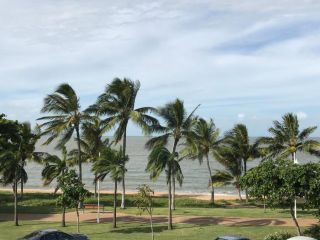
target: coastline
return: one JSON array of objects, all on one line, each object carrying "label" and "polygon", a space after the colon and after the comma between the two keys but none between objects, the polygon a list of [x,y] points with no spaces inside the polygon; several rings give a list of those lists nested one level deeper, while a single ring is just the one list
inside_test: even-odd
[{"label": "coastline", "polygon": [[[190,198],[200,200],[209,201],[211,195],[208,193],[203,193],[201,194],[197,193],[193,193],[180,192],[176,193],[176,196]],[[53,193],[54,189],[50,189],[30,188],[25,188],[23,193]],[[226,194],[215,194],[215,200],[237,200],[239,199],[238,195]],[[154,196],[167,196],[167,192],[155,192]],[[113,194],[113,191],[103,190],[101,190],[100,193],[105,194]],[[127,191],[126,194],[129,195],[133,195],[137,194],[137,191]],[[0,188],[0,191],[11,191],[11,189],[9,188]],[[121,191],[118,193],[121,194]]]}]

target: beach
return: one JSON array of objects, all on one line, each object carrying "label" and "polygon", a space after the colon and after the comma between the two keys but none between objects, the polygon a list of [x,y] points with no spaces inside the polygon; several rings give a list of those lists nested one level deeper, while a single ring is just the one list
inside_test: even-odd
[{"label": "beach", "polygon": [[[212,195],[203,193],[204,194],[199,194],[185,193],[180,192],[176,193],[177,198],[178,197],[185,197],[199,200],[210,201],[210,196]],[[235,200],[239,199],[238,195],[226,194],[215,194],[215,200]],[[24,189],[24,193],[53,193],[55,189],[46,189],[26,188],[28,189]],[[156,192],[155,191],[154,196],[167,196],[167,192]],[[113,191],[101,190],[100,193],[103,194],[113,194]],[[137,191],[127,191],[126,194],[129,195],[133,195],[137,194]],[[11,191],[11,189],[9,188],[0,188],[0,191]],[[121,194],[121,191],[119,191],[118,194]]]}]

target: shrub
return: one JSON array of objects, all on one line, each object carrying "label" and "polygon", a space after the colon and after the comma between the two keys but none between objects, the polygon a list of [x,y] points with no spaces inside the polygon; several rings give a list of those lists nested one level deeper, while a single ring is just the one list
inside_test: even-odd
[{"label": "shrub", "polygon": [[265,237],[264,240],[286,240],[291,237],[293,236],[289,233],[285,232],[276,232],[271,234],[270,234]]},{"label": "shrub", "polygon": [[320,239],[320,225],[312,225],[311,227],[306,229],[303,233],[303,235],[305,235],[316,239]]}]

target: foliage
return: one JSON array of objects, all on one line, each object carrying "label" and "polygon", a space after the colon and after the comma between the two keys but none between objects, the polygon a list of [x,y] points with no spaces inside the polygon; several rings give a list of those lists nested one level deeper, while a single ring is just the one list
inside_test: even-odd
[{"label": "foliage", "polygon": [[79,203],[84,201],[87,196],[89,196],[89,191],[84,188],[84,184],[79,181],[78,176],[74,170],[70,170],[63,175],[58,177],[58,182],[61,189],[62,193],[58,198],[57,203],[58,201],[58,205],[63,206],[67,208],[77,208]]},{"label": "foliage", "polygon": [[304,197],[306,200],[305,207],[316,208],[319,214],[320,202],[319,198],[320,194],[320,165],[315,163],[310,163],[303,165],[298,165],[286,159],[279,158],[277,159],[270,159],[263,162],[258,166],[248,171],[246,175],[241,180],[241,184],[248,189],[250,195],[259,199],[265,198],[266,203],[270,206],[274,206],[285,203],[290,206],[290,212],[300,234],[299,227],[294,215],[293,204],[296,197]]},{"label": "foliage", "polygon": [[270,234],[265,237],[264,240],[286,240],[292,237],[292,234],[291,234],[287,232],[276,232],[271,234]]},{"label": "foliage", "polygon": [[[144,107],[136,108],[135,105],[137,95],[140,88],[140,81],[135,82],[126,78],[123,79],[115,78],[111,83],[106,86],[104,93],[99,96],[95,104],[90,106],[85,112],[97,114],[99,116],[107,116],[102,121],[103,131],[109,131],[117,126],[114,135],[114,140],[116,144],[122,139],[123,143],[122,148],[123,153],[122,157],[126,159],[126,142],[127,126],[130,121],[139,126],[145,133],[150,133],[153,125],[158,125],[157,119],[148,114],[154,111],[154,108],[148,107]],[[122,175],[122,200],[121,207],[125,209],[125,175]],[[125,174],[125,171],[122,173]]]},{"label": "foliage", "polygon": [[219,135],[219,129],[217,129],[212,119],[208,121],[202,118],[196,118],[193,123],[191,130],[192,132],[189,137],[187,137],[184,149],[182,150],[182,154],[186,155],[187,158],[193,159],[198,159],[199,163],[202,164],[204,158],[205,158],[209,175],[209,185],[211,188],[211,202],[214,202],[214,185],[211,178],[212,172],[209,160],[209,154],[213,152],[217,147],[220,142],[218,139]]},{"label": "foliage", "polygon": [[106,178],[105,177],[109,175],[113,181],[121,182],[119,181],[121,181],[124,174],[127,170],[125,167],[125,163],[129,160],[127,156],[124,160],[122,154],[121,147],[119,151],[113,149],[109,147],[104,147],[106,148],[102,149],[101,154],[98,160],[94,163],[92,167],[92,171],[96,174],[97,178],[102,181]]},{"label": "foliage", "polygon": [[227,185],[231,184],[235,186],[238,191],[239,197],[241,199],[240,176],[241,178],[242,172],[242,168],[241,159],[239,155],[237,150],[229,146],[225,145],[219,145],[221,146],[217,147],[213,153],[214,157],[219,163],[225,167],[225,171],[218,171],[213,175],[212,176],[212,183],[216,186],[220,186]]},{"label": "foliage", "polygon": [[[41,174],[42,174],[42,178],[44,182],[44,186],[48,186],[50,184],[55,180],[57,180],[59,176],[62,176],[68,171],[69,167],[74,165],[74,162],[70,161],[70,159],[68,159],[66,146],[65,148],[64,146],[62,149],[62,158],[59,157],[55,155],[48,155],[43,159],[44,167]],[[60,188],[58,184],[55,189],[55,192]]]},{"label": "foliage", "polygon": [[78,177],[78,176],[74,170],[69,170],[71,171],[66,172],[62,175],[58,177],[58,184],[62,192],[62,193],[57,199],[57,204],[63,208],[63,222],[64,220],[64,214],[65,208],[75,208],[77,213],[77,230],[79,233],[79,217],[78,208],[81,202],[83,202],[88,195],[89,197],[89,191],[84,188],[84,185]]},{"label": "foliage", "polygon": [[223,143],[230,148],[233,152],[237,152],[238,158],[241,159],[243,166],[244,170],[243,168],[244,173],[246,172],[247,168],[247,161],[253,160],[259,157],[260,157],[259,144],[260,143],[256,142],[252,144],[250,143],[249,134],[246,125],[242,124],[238,124],[234,126],[234,128],[226,133],[223,140]]},{"label": "foliage", "polygon": [[304,230],[303,235],[311,237],[316,239],[320,239],[320,226],[319,224],[317,225],[313,225],[310,227]]},{"label": "foliage", "polygon": [[153,197],[154,191],[147,185],[142,185],[137,188],[138,192],[136,201],[135,202],[137,207],[138,207],[140,215],[145,212],[147,212],[151,217],[152,215],[154,204]]},{"label": "foliage", "polygon": [[[162,146],[157,146],[152,149],[152,150],[148,157],[148,163],[146,169],[146,171],[150,173],[150,177],[152,180],[156,180],[160,175],[163,171],[164,173],[165,171],[167,184],[169,184],[172,174],[174,173],[179,183],[182,184],[183,180],[183,175],[182,170],[179,163],[182,160],[178,158],[178,153],[172,154],[166,147]],[[171,171],[167,170],[171,168]]]},{"label": "foliage", "polygon": [[137,188],[138,190],[136,204],[139,210],[139,214],[141,215],[142,213],[147,212],[150,218],[150,224],[152,236],[152,240],[154,239],[153,220],[152,218],[153,214],[153,210],[154,206],[153,197],[154,191],[147,185],[142,185]]},{"label": "foliage", "polygon": [[79,175],[79,179],[82,180],[82,167],[80,139],[80,127],[82,121],[89,117],[81,111],[80,108],[79,99],[76,94],[73,88],[68,84],[65,83],[58,86],[58,87],[53,94],[49,94],[44,100],[44,104],[41,110],[42,113],[50,113],[51,115],[39,118],[38,120],[43,121],[39,126],[42,130],[42,135],[47,135],[48,137],[44,144],[49,144],[55,139],[59,138],[58,143],[56,147],[60,150],[72,137],[74,132],[76,132],[77,137],[76,137],[78,145],[78,155]]},{"label": "foliage", "polygon": [[128,162],[128,157],[123,158],[121,147],[119,151],[114,150],[109,147],[105,147],[102,151],[100,156],[98,160],[93,165],[92,171],[95,173],[97,180],[101,180],[103,181],[107,175],[109,175],[114,183],[114,190],[113,213],[113,227],[116,228],[117,226],[117,183],[121,181],[123,181],[123,177],[126,171],[125,164],[127,160]]},{"label": "foliage", "polygon": [[294,161],[294,154],[298,151],[319,155],[320,144],[317,140],[310,139],[310,135],[318,128],[315,126],[306,128],[300,131],[299,121],[297,115],[292,113],[288,113],[283,116],[281,122],[277,121],[273,121],[273,127],[269,128],[269,132],[271,135],[271,137],[263,137],[258,140],[259,143],[265,145],[265,151],[269,157],[272,156],[272,157],[276,156],[285,157],[291,156]]}]

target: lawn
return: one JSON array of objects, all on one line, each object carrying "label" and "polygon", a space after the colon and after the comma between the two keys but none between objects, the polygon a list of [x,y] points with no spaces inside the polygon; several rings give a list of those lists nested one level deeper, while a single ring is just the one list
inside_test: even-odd
[{"label": "lawn", "polygon": [[[295,229],[291,227],[259,226],[260,227],[252,226],[229,226],[217,225],[203,226],[184,224],[179,224],[175,226],[174,230],[168,232],[166,225],[160,224],[155,224],[155,239],[176,240],[197,240],[201,239],[206,240],[211,240],[220,235],[231,234],[237,234],[249,237],[253,240],[262,240],[264,236],[272,232],[279,231],[287,231],[295,234]],[[107,240],[130,239],[136,239],[143,240],[151,238],[149,225],[143,224],[118,222],[118,229],[112,229],[111,223],[103,223],[99,224],[93,223],[85,223],[81,223],[80,229],[81,233],[86,234],[92,240],[109,239]],[[31,221],[23,221],[19,227],[13,226],[13,222],[0,222],[0,240],[12,240],[23,236],[35,230],[50,228],[60,229],[66,232],[72,233],[76,232],[76,228],[75,223],[68,223],[68,227],[64,228],[59,227],[59,223],[54,223]]]},{"label": "lawn", "polygon": [[[238,201],[217,201],[215,205],[210,204],[208,201],[197,200],[184,197],[177,197],[176,204],[177,210],[173,211],[175,215],[206,216],[244,217],[282,218],[291,218],[288,208],[267,209],[266,213],[265,213],[262,205],[251,202],[248,204]],[[21,199],[19,202],[19,212],[24,213],[60,213],[60,209],[56,205],[56,196],[48,193],[25,193],[22,201]],[[12,194],[9,192],[0,191],[0,213],[12,213],[13,207]],[[154,215],[167,215],[167,197],[155,197],[155,208]],[[132,214],[137,214],[137,209],[135,206],[135,196],[129,195],[127,198],[127,209],[118,211],[125,213]],[[113,196],[108,194],[101,194],[101,204],[105,205],[107,210],[112,210],[111,206],[113,205]],[[303,210],[298,211],[299,218],[313,218],[311,211]],[[91,203],[95,203],[98,201],[92,197],[86,200],[86,202]]]}]

